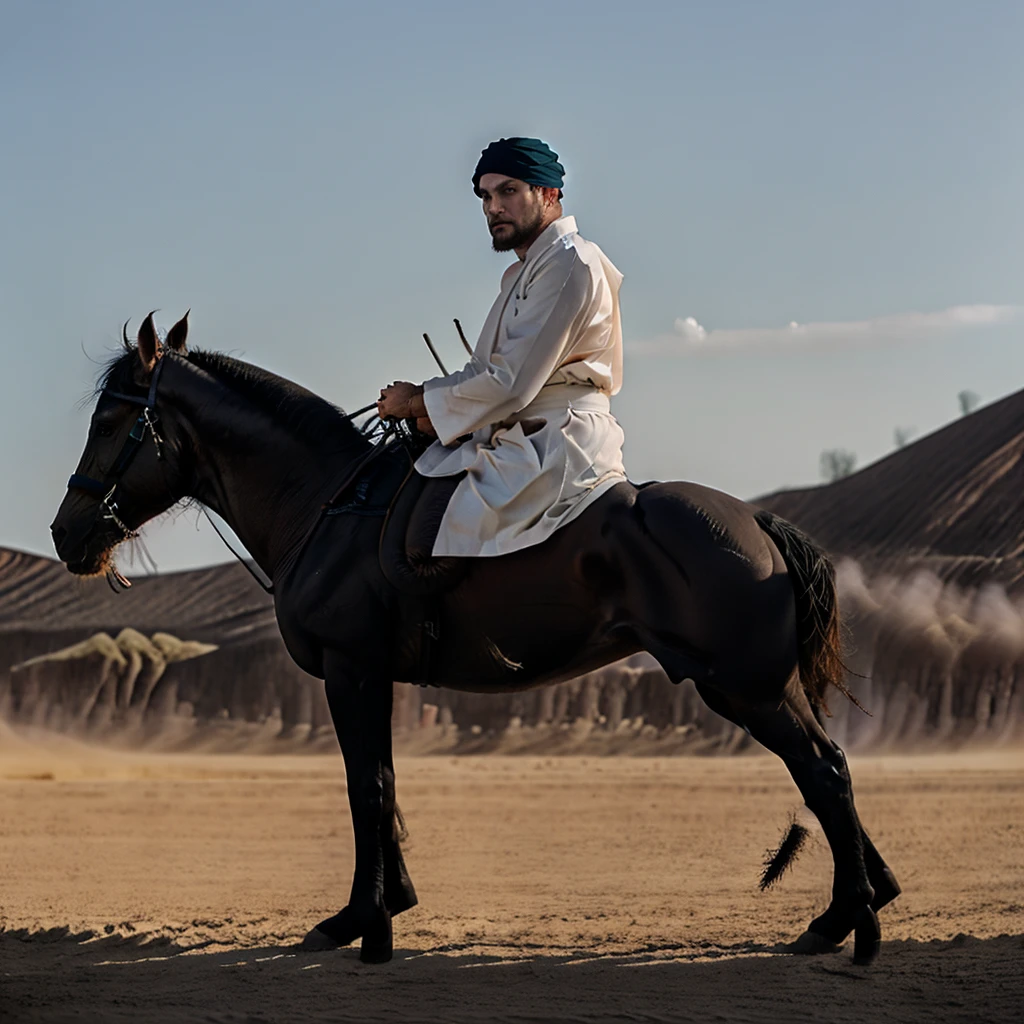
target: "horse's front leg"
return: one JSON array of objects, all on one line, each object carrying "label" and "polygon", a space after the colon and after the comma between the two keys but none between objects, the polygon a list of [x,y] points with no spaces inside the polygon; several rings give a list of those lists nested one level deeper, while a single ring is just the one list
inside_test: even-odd
[{"label": "horse's front leg", "polygon": [[348,663],[342,656],[330,651],[325,661],[327,698],[344,759],[355,844],[355,872],[348,905],[332,917],[325,919],[306,935],[302,948],[313,950],[336,948],[362,938],[360,957],[366,963],[381,963],[392,958],[391,914],[387,905],[385,887],[395,869],[385,851],[394,829],[394,774],[391,755],[392,682]]}]

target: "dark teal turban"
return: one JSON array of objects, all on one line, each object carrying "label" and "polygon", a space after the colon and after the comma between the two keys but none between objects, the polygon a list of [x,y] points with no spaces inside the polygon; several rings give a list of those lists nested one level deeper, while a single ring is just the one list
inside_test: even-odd
[{"label": "dark teal turban", "polygon": [[479,181],[482,176],[489,173],[503,174],[535,186],[562,189],[565,171],[556,153],[541,139],[514,137],[495,141],[483,150],[472,180],[474,191],[479,196]]}]

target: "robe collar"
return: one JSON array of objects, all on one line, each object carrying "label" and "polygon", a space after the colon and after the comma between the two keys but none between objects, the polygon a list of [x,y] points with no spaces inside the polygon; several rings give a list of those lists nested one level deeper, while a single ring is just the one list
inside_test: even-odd
[{"label": "robe collar", "polygon": [[527,251],[522,264],[529,262],[564,236],[578,231],[575,216],[564,216],[551,223],[535,240]]}]

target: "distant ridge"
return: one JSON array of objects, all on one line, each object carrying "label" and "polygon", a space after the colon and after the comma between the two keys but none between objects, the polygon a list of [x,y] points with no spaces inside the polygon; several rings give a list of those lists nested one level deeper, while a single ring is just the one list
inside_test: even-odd
[{"label": "distant ridge", "polygon": [[835,555],[854,556],[870,569],[907,571],[926,567],[944,579],[972,587],[990,581],[999,582],[1011,592],[1024,589],[1024,393],[1020,391],[959,419],[850,476],[825,486],[775,492],[753,502],[794,522]]},{"label": "distant ridge", "polygon": [[0,630],[44,630],[115,631],[128,624],[141,631],[179,631],[190,638],[219,643],[278,633],[271,599],[261,591],[241,565],[233,564],[135,578],[130,592],[115,595],[102,580],[76,578],[57,560],[0,547]]}]

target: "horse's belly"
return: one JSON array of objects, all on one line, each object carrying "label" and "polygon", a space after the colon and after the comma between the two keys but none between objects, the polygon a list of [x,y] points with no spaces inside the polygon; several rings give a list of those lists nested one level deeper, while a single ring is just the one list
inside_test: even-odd
[{"label": "horse's belly", "polygon": [[[432,679],[433,685],[470,692],[514,692],[556,683],[575,678],[636,652],[639,645],[621,641],[570,644],[566,643],[551,644],[543,648],[535,645],[526,650],[517,638],[511,638],[503,647],[488,637],[483,644],[461,649],[450,647],[438,660]],[[514,652],[521,660],[516,660],[507,652]]]},{"label": "horse's belly", "polygon": [[576,664],[597,656],[589,649],[602,644],[596,636],[594,610],[536,597],[493,592],[467,606],[454,601],[440,620],[440,635],[435,645],[432,674],[439,685],[462,689],[522,689],[573,676]]}]

